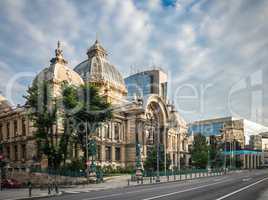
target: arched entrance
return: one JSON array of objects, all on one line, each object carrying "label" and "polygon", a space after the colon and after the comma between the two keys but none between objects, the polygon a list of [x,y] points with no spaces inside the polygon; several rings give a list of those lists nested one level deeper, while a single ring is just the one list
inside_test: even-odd
[{"label": "arched entrance", "polygon": [[[168,114],[166,106],[163,101],[159,96],[153,95],[146,99],[144,106],[145,106],[145,118],[146,116],[145,125],[145,130],[146,132],[145,137],[145,141],[144,145],[146,146],[146,150],[147,150],[146,154],[147,156],[154,146],[155,147],[159,148],[160,144],[164,148],[165,162],[166,163],[166,155],[167,149],[166,151],[167,143],[167,124]],[[166,169],[166,165],[165,166],[165,171]]]}]

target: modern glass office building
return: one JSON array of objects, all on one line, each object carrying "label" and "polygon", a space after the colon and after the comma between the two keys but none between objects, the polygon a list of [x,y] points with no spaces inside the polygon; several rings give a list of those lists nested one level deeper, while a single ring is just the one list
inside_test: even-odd
[{"label": "modern glass office building", "polygon": [[168,98],[167,97],[167,75],[163,70],[159,69],[152,69],[154,70],[150,70],[137,73],[125,78],[125,82],[128,92],[128,96],[129,98],[133,98],[134,96],[143,97],[150,94],[156,94],[160,96],[164,99]]},{"label": "modern glass office building", "polygon": [[127,88],[128,92],[128,96],[132,97],[135,95],[139,96],[140,97],[145,96],[152,93],[152,89],[153,77],[152,75],[143,73],[139,73],[131,76],[125,79],[125,81]]}]

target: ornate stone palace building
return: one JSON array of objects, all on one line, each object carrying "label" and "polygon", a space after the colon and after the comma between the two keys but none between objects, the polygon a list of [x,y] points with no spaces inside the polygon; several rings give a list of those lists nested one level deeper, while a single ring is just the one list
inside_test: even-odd
[{"label": "ornate stone palace building", "polygon": [[[131,93],[132,97],[128,96],[128,89],[132,83],[128,83],[128,77],[125,81],[120,73],[107,59],[107,52],[97,40],[87,51],[88,58],[79,64],[73,69],[69,66],[67,61],[63,58],[63,54],[59,43],[55,52],[56,56],[52,59],[49,67],[44,69],[38,74],[36,78],[49,81],[51,85],[53,97],[59,97],[61,94],[61,85],[63,81],[77,86],[89,82],[94,84],[100,89],[100,93],[112,104],[113,110],[113,119],[108,122],[103,124],[97,131],[97,164],[102,166],[106,165],[126,167],[127,166],[135,166],[136,156],[136,143],[140,144],[141,150],[141,161],[145,160],[151,147],[159,141],[164,147],[165,152],[170,155],[173,167],[183,164],[187,165],[189,157],[188,148],[187,127],[186,123],[175,109],[173,105],[167,103],[166,91],[167,85],[167,81],[162,82],[158,81],[166,78],[166,74],[159,69],[143,73],[149,75],[151,81],[137,86],[142,88],[154,88],[152,91],[148,90],[145,94],[137,97]],[[26,115],[26,109],[24,106],[13,108],[8,104],[7,100],[2,97],[0,99],[0,140],[5,158],[8,163],[8,168],[19,169],[26,169],[30,166],[34,165],[43,166],[42,161],[37,160],[37,151],[33,125]],[[74,147],[70,147],[69,159],[71,159],[79,156],[80,152]],[[158,91],[156,83],[157,79],[159,84]]]}]

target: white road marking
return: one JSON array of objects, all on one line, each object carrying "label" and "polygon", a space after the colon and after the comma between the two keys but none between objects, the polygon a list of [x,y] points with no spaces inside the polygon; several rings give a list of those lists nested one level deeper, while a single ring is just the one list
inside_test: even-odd
[{"label": "white road marking", "polygon": [[64,193],[75,194],[80,193],[82,192],[76,191],[64,191]]},{"label": "white road marking", "polygon": [[233,192],[221,197],[216,199],[217,200],[222,200],[227,198],[235,194],[245,190],[262,182],[266,180],[268,180],[268,178],[263,178],[265,179],[262,179],[256,182],[244,187],[237,190]]},{"label": "white road marking", "polygon": [[246,178],[242,180],[244,182],[249,181],[253,178]]},{"label": "white road marking", "polygon": [[107,195],[102,196],[89,198],[83,199],[81,200],[90,200],[101,199],[110,197],[119,196],[123,194],[124,193],[119,193],[115,194]]},{"label": "white road marking", "polygon": [[165,197],[170,196],[177,194],[178,194],[191,191],[203,188],[217,184],[219,184],[227,181],[229,180],[227,180],[223,181],[214,183],[201,186],[196,187],[183,190],[175,192],[165,194],[151,197],[143,199],[144,200],[151,200]]},{"label": "white road marking", "polygon": [[[96,197],[86,198],[81,200],[91,200],[102,199],[110,197],[118,196],[126,194],[137,193],[138,193],[151,190],[155,190],[157,188],[149,188],[145,189],[139,190],[134,191],[124,192],[113,194],[107,195]],[[232,180],[233,179],[227,179],[229,180],[219,181],[221,182],[216,182],[209,184],[193,188],[191,190],[197,189],[205,187],[212,185],[218,184]],[[187,190],[183,190],[180,192],[185,192],[189,190],[190,191],[188,188]],[[148,199],[143,199],[146,200]]]}]

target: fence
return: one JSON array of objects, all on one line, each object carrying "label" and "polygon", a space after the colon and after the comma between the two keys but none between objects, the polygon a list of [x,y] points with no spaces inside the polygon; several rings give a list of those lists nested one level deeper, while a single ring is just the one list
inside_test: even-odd
[{"label": "fence", "polygon": [[159,182],[179,181],[186,180],[191,180],[193,179],[206,177],[219,176],[223,175],[227,172],[225,170],[221,169],[205,170],[207,169],[197,169],[193,170],[187,170],[175,171],[159,172],[159,180],[156,172],[144,172],[142,177],[138,179],[135,175],[132,175],[130,180],[128,182],[128,186],[132,185],[143,184],[151,184]]}]

